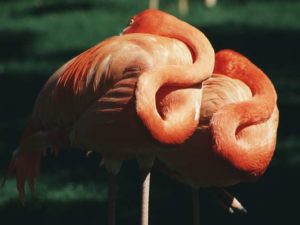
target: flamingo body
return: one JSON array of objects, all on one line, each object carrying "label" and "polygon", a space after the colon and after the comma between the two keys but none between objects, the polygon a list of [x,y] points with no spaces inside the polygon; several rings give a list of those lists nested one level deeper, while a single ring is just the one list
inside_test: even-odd
[{"label": "flamingo body", "polygon": [[[145,10],[137,15],[124,31],[122,36],[109,39],[90,49],[71,60],[61,67],[47,82],[36,100],[32,118],[22,138],[21,144],[15,152],[15,156],[10,168],[10,172],[16,167],[19,191],[23,193],[25,179],[29,179],[30,186],[33,186],[33,179],[38,173],[40,154],[35,151],[42,151],[50,147],[55,151],[62,146],[68,146],[88,148],[114,158],[125,158],[137,154],[137,145],[142,145],[142,148],[147,149],[147,144],[143,144],[144,137],[140,131],[139,120],[146,128],[147,132],[153,137],[152,142],[160,142],[166,144],[174,144],[183,142],[192,135],[198,123],[200,100],[195,97],[186,101],[188,111],[177,111],[181,115],[178,121],[169,116],[165,121],[158,113],[155,100],[156,93],[162,86],[171,84],[181,87],[189,87],[201,82],[210,76],[213,69],[214,59],[214,51],[207,38],[200,31],[170,15],[157,10]],[[132,132],[128,132],[125,128],[129,126],[132,127]],[[134,107],[129,110],[124,109],[131,104]],[[198,86],[197,93],[203,91]]]},{"label": "flamingo body", "polygon": [[[38,175],[41,152],[50,147],[57,153],[59,147],[77,147],[101,153],[107,161],[116,162],[138,156],[139,161],[150,166],[142,166],[148,174],[153,161],[153,157],[157,156],[178,179],[194,187],[227,186],[244,181],[249,181],[262,175],[268,166],[275,148],[278,119],[277,98],[275,90],[271,82],[265,74],[245,57],[233,51],[227,50],[221,51],[215,55],[212,46],[203,33],[186,23],[172,16],[157,10],[146,10],[133,18],[121,36],[112,37],[89,49],[65,64],[49,78],[37,98],[30,122],[15,153],[10,170],[16,169],[17,185],[21,199],[24,199],[24,186],[27,179],[32,190],[34,189],[34,178]],[[119,164],[110,163],[107,167],[113,176],[119,169]]]},{"label": "flamingo body", "polygon": [[10,170],[16,168],[18,187],[22,200],[24,196],[24,186],[26,178],[33,190],[33,181],[39,172],[40,152],[50,148],[56,151],[61,147],[73,146],[100,152],[105,156],[119,160],[123,160],[141,154],[154,154],[153,140],[137,117],[135,109],[135,90],[138,77],[145,71],[167,65],[187,65],[193,62],[191,52],[185,44],[175,39],[148,34],[135,33],[110,38],[72,59],[64,65],[51,76],[44,86],[36,100],[31,120],[23,135],[20,146],[17,150],[17,156],[11,166]]},{"label": "flamingo body", "polygon": [[[98,99],[103,96],[113,89],[115,84],[123,80],[133,84],[129,89],[133,90],[137,78],[142,72],[154,67],[170,64],[192,64],[191,56],[186,46],[182,43],[173,39],[160,37],[154,35],[132,34],[127,35],[112,37],[84,52],[78,56],[72,59],[55,72],[47,82],[40,93],[34,107],[33,117],[38,118],[46,129],[62,127],[69,127],[82,115],[84,111]],[[127,91],[119,88],[118,93]],[[124,102],[129,101],[122,96]],[[129,81],[134,78],[135,82]],[[132,92],[127,94],[132,96]]]}]

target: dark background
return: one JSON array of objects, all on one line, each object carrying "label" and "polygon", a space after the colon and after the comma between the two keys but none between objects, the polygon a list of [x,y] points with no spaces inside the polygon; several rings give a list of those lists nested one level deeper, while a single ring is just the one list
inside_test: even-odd
[{"label": "dark background", "polygon": [[[269,75],[277,90],[279,98],[280,122],[278,133],[278,142],[275,156],[265,176],[256,183],[243,184],[230,188],[248,209],[247,216],[233,215],[225,212],[213,202],[206,190],[200,191],[201,217],[201,224],[299,224],[299,201],[300,143],[299,136],[300,90],[299,65],[300,53],[300,1],[251,0],[239,1],[220,0],[217,6],[211,9],[205,8],[200,0],[190,1],[190,12],[181,18],[204,31],[212,43],[216,51],[225,48],[234,49],[246,55]],[[61,65],[69,59],[107,37],[120,33],[131,16],[147,7],[147,0],[68,0],[64,1],[54,0],[0,0],[0,170],[5,170],[12,152],[16,148],[20,136],[30,115],[35,98],[47,78]],[[26,205],[22,206],[18,199],[14,179],[9,179],[6,185],[0,191],[0,224],[74,224],[106,224],[107,173],[98,167],[100,156],[95,154],[86,159],[80,150],[65,150],[57,157],[49,156],[43,160],[41,176],[38,180],[36,197],[27,195]],[[154,170],[152,182],[150,214],[150,225],[168,224],[192,224],[191,207],[191,194],[188,187],[174,181]],[[125,163],[118,177],[118,199],[117,224],[138,224],[138,192],[139,174],[135,160]],[[161,4],[161,9],[178,16],[176,1],[164,0]]]}]

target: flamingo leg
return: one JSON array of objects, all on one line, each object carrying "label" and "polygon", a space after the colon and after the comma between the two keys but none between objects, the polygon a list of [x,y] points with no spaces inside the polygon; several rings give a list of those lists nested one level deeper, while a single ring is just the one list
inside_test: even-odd
[{"label": "flamingo leg", "polygon": [[154,157],[152,156],[138,156],[137,159],[140,168],[141,174],[141,209],[140,207],[141,213],[141,217],[140,224],[143,225],[148,225],[149,221],[149,204],[150,188],[150,184],[151,172],[150,172],[154,162]]},{"label": "flamingo leg", "polygon": [[200,212],[199,203],[199,190],[196,188],[192,188],[192,196],[193,212],[193,225],[200,225],[200,215],[199,210]]},{"label": "flamingo leg", "polygon": [[149,171],[142,171],[142,175],[141,176],[142,180],[141,195],[141,225],[148,225],[149,221],[149,202],[150,188],[150,184],[151,172]]}]

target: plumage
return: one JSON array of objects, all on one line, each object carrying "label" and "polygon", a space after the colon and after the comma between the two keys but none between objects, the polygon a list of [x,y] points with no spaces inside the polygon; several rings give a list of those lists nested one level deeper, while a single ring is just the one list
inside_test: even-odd
[{"label": "plumage", "polygon": [[153,35],[133,34],[128,35],[112,37],[84,52],[68,62],[59,69],[47,82],[38,97],[34,108],[33,117],[38,117],[45,128],[62,127],[70,127],[74,122],[85,110],[114,86],[118,81],[132,77],[136,77],[146,70],[168,64],[191,64],[191,56],[185,45],[173,39],[165,38],[159,38]]},{"label": "plumage", "polygon": [[[180,144],[187,140],[193,133],[197,127],[198,121],[193,118],[195,107],[194,108],[195,101],[189,101],[189,105],[186,105],[186,109],[184,113],[180,112],[180,120],[162,119],[156,108],[156,101],[155,96],[160,87],[167,85],[177,86],[181,88],[190,87],[196,84],[199,84],[212,75],[214,64],[214,50],[205,35],[197,29],[186,23],[168,14],[155,10],[146,10],[132,18],[132,22],[123,32],[124,34],[140,32],[149,33],[172,38],[179,40],[186,44],[190,51],[193,57],[193,64],[184,66],[180,65],[170,65],[163,67],[159,67],[149,71],[144,72],[138,79],[136,93],[136,110],[139,117],[147,128],[151,135],[160,142],[166,144]],[[151,14],[151,20],[147,19]]]},{"label": "plumage", "polygon": [[[190,112],[178,111],[181,116],[180,120],[163,120],[157,112],[155,100],[156,91],[163,85],[175,85],[181,87],[187,87],[199,83],[211,75],[214,59],[214,51],[206,37],[198,30],[170,15],[156,10],[146,10],[133,18],[133,22],[123,31],[124,35],[108,39],[86,51],[68,62],[50,77],[37,98],[31,121],[23,137],[24,141],[17,150],[15,156],[19,155],[10,167],[19,170],[28,171],[22,167],[30,167],[29,155],[21,154],[28,151],[40,151],[53,146],[66,145],[88,148],[120,158],[127,157],[126,149],[130,149],[130,154],[137,150],[135,142],[140,143],[146,138],[140,138],[141,142],[129,140],[138,140],[135,135],[145,133],[133,130],[132,132],[123,132],[127,125],[137,128],[141,120],[155,140],[164,143],[180,143],[189,137],[196,128],[198,121],[189,117],[195,113],[195,98],[187,101],[186,108]],[[114,146],[121,147],[117,143],[126,143],[131,143],[121,152],[117,149],[114,154]],[[124,110],[122,109],[134,100],[135,110]],[[128,120],[126,113],[130,113],[133,120]],[[111,126],[112,121],[118,121],[119,125]],[[97,133],[101,134],[103,139],[99,142]],[[124,121],[131,121],[134,124],[126,123],[122,124],[122,117]],[[128,133],[130,137],[123,138],[124,133]],[[124,130],[118,128],[125,124]],[[139,120],[136,119],[135,111],[136,110]],[[31,177],[28,172],[24,177]],[[120,141],[115,141],[118,135]],[[35,149],[31,148],[33,142]],[[149,33],[147,35],[137,33]],[[36,133],[43,133],[37,136]],[[184,35],[189,32],[189,36]],[[196,91],[201,91],[199,87]]]},{"label": "plumage", "polygon": [[[118,158],[128,157],[126,151],[130,151],[130,157],[136,156],[134,151],[143,151],[133,147],[137,146],[141,148],[146,146],[142,141],[146,139],[136,137],[146,132],[138,122],[134,108],[134,92],[139,75],[149,69],[169,64],[192,64],[192,56],[186,45],[174,39],[147,34],[140,34],[136,33],[113,37],[86,51],[65,64],[51,76],[42,89],[35,103],[33,114],[28,127],[23,136],[20,146],[17,150],[18,156],[12,166],[23,173],[17,172],[17,180],[22,180],[20,187],[24,186],[24,176],[28,178],[32,176],[30,166],[34,157],[34,164],[39,164],[40,155],[36,151],[44,150],[55,145],[60,146],[74,146],[101,152],[111,154]],[[125,144],[123,152],[120,152],[119,147]],[[23,153],[35,151],[29,155]],[[70,131],[71,135],[69,140]]]},{"label": "plumage", "polygon": [[[177,179],[194,187],[210,187],[214,186],[221,187],[232,185],[241,182],[250,181],[259,177],[264,173],[270,161],[275,149],[277,128],[278,124],[278,110],[276,104],[276,93],[272,84],[264,73],[242,55],[230,50],[222,50],[216,54],[215,74],[203,83],[203,93],[200,117],[198,129],[186,143],[176,147],[174,151],[164,152],[158,155],[159,158],[169,170],[169,174]],[[173,101],[174,98],[179,102],[182,94],[175,91],[170,91],[167,95],[161,96],[163,102]],[[240,121],[242,117],[244,120]]]},{"label": "plumage", "polygon": [[[275,146],[278,121],[278,111],[276,105],[276,92],[271,82],[264,73],[247,59],[234,51],[224,50],[215,55],[212,46],[203,33],[190,25],[170,15],[157,10],[145,10],[133,18],[121,36],[112,37],[89,49],[66,63],[51,76],[38,95],[29,124],[23,135],[20,145],[15,152],[8,174],[16,169],[18,190],[21,199],[24,199],[24,187],[26,179],[33,191],[34,181],[39,172],[41,153],[50,147],[56,153],[60,147],[77,147],[102,153],[107,168],[112,176],[119,172],[122,161],[128,158],[137,157],[145,179],[143,196],[149,197],[149,174],[155,155],[159,158],[169,170],[180,180],[194,187],[225,186],[232,185],[242,181],[249,181],[262,175],[271,160]],[[147,201],[142,203],[142,211],[148,212]],[[147,225],[148,216],[143,214],[142,224]]]}]

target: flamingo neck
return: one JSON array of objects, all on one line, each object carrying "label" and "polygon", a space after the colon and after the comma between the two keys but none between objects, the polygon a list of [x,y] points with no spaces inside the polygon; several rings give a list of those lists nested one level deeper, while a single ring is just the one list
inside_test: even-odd
[{"label": "flamingo neck", "polygon": [[[252,143],[251,147],[237,141],[237,135],[240,131],[253,125],[259,125],[269,123],[277,124],[278,111],[276,107],[276,100],[277,98],[275,90],[271,82],[265,74],[247,59],[239,54],[229,50],[223,50],[216,54],[216,64],[214,72],[223,74],[232,78],[238,79],[244,82],[250,89],[253,95],[253,99],[236,104],[231,104],[224,107],[213,115],[211,122],[211,129],[216,153],[226,160],[238,170],[251,176],[260,176],[266,169],[270,161],[274,151],[275,146],[276,132],[270,131],[266,129],[266,132],[272,132],[272,140],[266,140],[267,144]],[[248,139],[253,137],[244,135],[243,139]],[[273,125],[273,129],[277,130],[277,125]],[[252,132],[251,136],[256,136]],[[262,139],[265,137],[258,137]]]},{"label": "flamingo neck", "polygon": [[169,65],[144,72],[138,79],[136,93],[136,107],[137,113],[153,137],[163,144],[177,144],[182,143],[197,129],[198,121],[194,120],[195,109],[194,108],[195,102],[190,102],[192,107],[187,108],[185,112],[181,112],[180,120],[176,120],[162,119],[157,111],[155,97],[157,92],[162,86],[169,85],[174,85],[180,88],[191,86],[204,81],[212,75],[214,64],[214,51],[209,41],[202,32],[188,24],[168,14],[155,10],[146,10],[134,18],[135,22],[123,31],[124,34],[133,33],[147,33],[176,39],[186,44],[192,54],[194,63],[191,65]]}]

